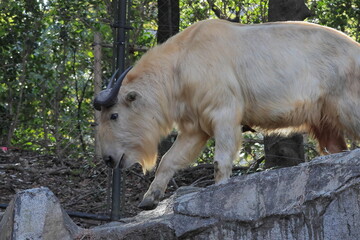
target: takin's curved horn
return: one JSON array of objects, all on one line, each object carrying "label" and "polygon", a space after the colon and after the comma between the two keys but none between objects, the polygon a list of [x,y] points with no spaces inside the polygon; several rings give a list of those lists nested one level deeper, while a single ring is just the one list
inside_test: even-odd
[{"label": "takin's curved horn", "polygon": [[101,91],[95,98],[93,104],[94,108],[99,111],[101,111],[101,107],[110,107],[117,103],[117,96],[121,86],[122,82],[126,75],[132,68],[132,66],[128,68],[120,75],[120,76],[114,84],[114,80],[116,73],[117,75],[118,70],[115,72],[111,78],[109,83],[106,89]]},{"label": "takin's curved horn", "polygon": [[111,77],[106,89],[112,88],[113,86],[115,77],[119,71],[119,69],[117,69],[113,75]]}]

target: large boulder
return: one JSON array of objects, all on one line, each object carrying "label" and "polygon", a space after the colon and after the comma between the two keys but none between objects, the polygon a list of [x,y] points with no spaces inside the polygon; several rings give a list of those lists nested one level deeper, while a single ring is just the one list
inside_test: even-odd
[{"label": "large boulder", "polygon": [[37,188],[33,189],[27,190],[18,193],[10,203],[3,216],[0,223],[0,240],[27,240],[38,240],[42,239],[47,240],[59,239],[60,240],[75,239],[77,235],[81,235],[81,229],[76,226],[60,205],[59,201],[51,191],[47,188]]},{"label": "large boulder", "polygon": [[276,239],[333,239],[350,240],[359,239],[360,233],[360,149],[349,152],[321,157],[295,167],[285,168],[236,177],[232,178],[228,183],[209,187],[205,189],[187,188],[180,189],[175,196],[162,202],[158,208],[152,211],[144,212],[133,218],[96,227],[89,233],[93,239],[101,239],[105,236],[110,239],[215,239],[271,240]]}]

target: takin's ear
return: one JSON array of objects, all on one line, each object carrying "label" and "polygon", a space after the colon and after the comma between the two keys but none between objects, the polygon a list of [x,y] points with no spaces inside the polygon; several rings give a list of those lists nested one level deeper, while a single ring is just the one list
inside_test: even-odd
[{"label": "takin's ear", "polygon": [[130,103],[134,101],[140,96],[139,93],[136,92],[136,91],[132,91],[128,93],[127,94],[125,98],[126,101]]}]

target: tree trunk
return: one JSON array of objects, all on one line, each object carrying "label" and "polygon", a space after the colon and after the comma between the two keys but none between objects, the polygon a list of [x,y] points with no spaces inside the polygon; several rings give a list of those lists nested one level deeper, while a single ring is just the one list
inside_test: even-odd
[{"label": "tree trunk", "polygon": [[179,32],[180,11],[179,6],[179,0],[158,0],[158,22],[157,41],[158,43],[162,43],[164,42],[169,38]]},{"label": "tree trunk", "polygon": [[268,21],[272,22],[279,21],[283,21],[294,20],[301,21],[310,16],[311,16],[311,12],[310,11],[305,4],[304,0],[269,0]]},{"label": "tree trunk", "polygon": [[[281,167],[293,166],[305,161],[304,149],[303,144],[303,136],[299,134],[295,134],[287,138],[278,136],[265,136],[264,140],[265,148],[265,154],[266,158],[265,163],[265,168],[276,167],[274,166]],[[303,0],[269,0],[269,4],[268,19],[270,22],[291,20],[303,20],[311,15],[310,10],[306,6]]]},{"label": "tree trunk", "polygon": [[[101,61],[102,57],[101,40],[101,36],[99,32],[95,32],[94,35],[94,94],[96,97],[101,90],[102,82],[102,80]],[[100,116],[100,112],[99,111],[95,111],[94,115],[95,123],[95,158],[101,158],[101,151],[99,142],[98,137],[98,130],[96,124],[99,120]]]},{"label": "tree trunk", "polygon": [[[11,141],[13,137],[16,128],[18,124],[19,117],[22,109],[23,99],[25,84],[27,73],[27,69],[28,59],[30,55],[31,51],[31,48],[26,43],[23,51],[22,60],[21,66],[22,64],[21,74],[19,78],[19,84],[20,88],[19,95],[19,99],[17,103],[15,112],[10,123],[8,133],[7,135],[6,146],[11,146]],[[11,89],[8,91],[12,91]]]},{"label": "tree trunk", "polygon": [[305,160],[304,150],[303,143],[303,136],[300,134],[295,134],[289,137],[271,136],[264,136],[265,154],[266,158],[265,159],[265,168],[280,167],[286,167],[293,166],[297,165]]}]

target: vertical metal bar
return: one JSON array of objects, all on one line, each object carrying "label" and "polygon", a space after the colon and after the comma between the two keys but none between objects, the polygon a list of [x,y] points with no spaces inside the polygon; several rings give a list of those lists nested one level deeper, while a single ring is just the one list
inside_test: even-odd
[{"label": "vertical metal bar", "polygon": [[126,24],[126,16],[127,4],[127,0],[120,0],[120,5],[118,10],[119,12],[117,21],[118,25],[117,46],[118,44],[117,51],[117,66],[120,70],[120,75],[125,69],[125,44],[126,28],[125,30]]},{"label": "vertical metal bar", "polygon": [[111,216],[111,220],[115,221],[120,219],[122,214],[122,206],[123,204],[121,200],[121,196],[123,191],[122,184],[123,186],[122,178],[122,174],[121,169],[117,168],[115,168],[114,170],[113,168],[112,185],[112,201]]},{"label": "vertical metal bar", "polygon": [[[120,69],[119,74],[123,72],[125,68],[125,51],[126,23],[127,13],[126,15],[127,5],[127,0],[116,0],[115,3],[115,18],[114,26],[116,31],[115,48],[116,54],[114,54],[115,69]],[[121,217],[124,204],[124,190],[125,180],[123,176],[122,170],[118,167],[113,170],[112,185],[112,201],[111,216],[111,220],[119,220]]]}]

